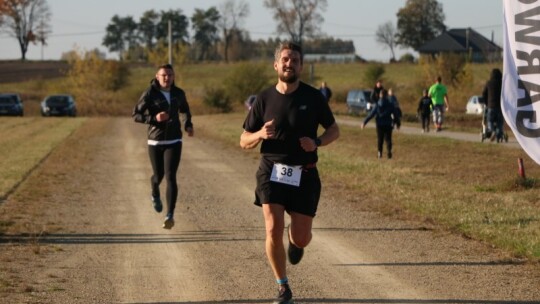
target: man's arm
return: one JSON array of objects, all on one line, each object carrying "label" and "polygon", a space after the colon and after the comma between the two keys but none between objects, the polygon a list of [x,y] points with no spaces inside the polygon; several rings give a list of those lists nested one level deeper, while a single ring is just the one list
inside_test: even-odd
[{"label": "man's arm", "polygon": [[[330,144],[338,138],[340,134],[338,125],[335,122],[325,130],[318,138],[320,141],[320,146],[324,146]],[[314,151],[317,149],[317,145],[315,139],[307,137],[301,137],[300,140],[300,144],[303,149],[308,152]]]},{"label": "man's arm", "polygon": [[331,126],[327,128],[319,138],[321,141],[321,145],[319,146],[324,146],[329,144],[338,139],[340,134],[339,128],[336,122],[334,122]]},{"label": "man's arm", "polygon": [[256,147],[262,140],[266,139],[273,138],[275,133],[274,119],[265,123],[262,128],[258,131],[253,133],[244,130],[240,138],[240,145],[242,149],[251,149]]}]

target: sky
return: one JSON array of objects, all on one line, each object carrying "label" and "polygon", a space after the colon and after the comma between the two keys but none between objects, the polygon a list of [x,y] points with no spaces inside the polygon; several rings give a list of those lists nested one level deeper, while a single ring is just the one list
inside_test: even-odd
[{"label": "sky", "polygon": [[[121,17],[131,16],[137,21],[147,10],[163,11],[180,9],[189,19],[197,8],[206,10],[212,6],[219,7],[225,0],[101,0],[84,1],[64,0],[47,0],[52,14],[51,19],[52,30],[46,46],[30,44],[27,54],[27,60],[59,60],[62,54],[74,49],[91,50],[97,48],[111,58],[118,58],[118,54],[108,52],[102,43],[106,28],[115,14]],[[322,32],[328,36],[344,40],[353,40],[357,55],[365,59],[387,62],[391,56],[391,51],[375,41],[375,33],[378,26],[389,21],[396,26],[397,22],[396,13],[405,6],[406,0],[327,0],[328,4],[327,9],[321,13],[325,21],[321,24]],[[444,22],[448,29],[470,27],[489,39],[493,37],[495,44],[502,45],[502,0],[438,0],[442,5],[446,17]],[[277,36],[276,29],[277,22],[272,18],[272,11],[264,6],[264,0],[244,0],[249,4],[250,13],[244,21],[243,28],[248,30],[250,37],[254,40]],[[13,59],[20,59],[21,55],[17,40],[4,32],[0,32],[0,60]],[[415,54],[411,49],[396,49],[396,58],[407,52]]]}]

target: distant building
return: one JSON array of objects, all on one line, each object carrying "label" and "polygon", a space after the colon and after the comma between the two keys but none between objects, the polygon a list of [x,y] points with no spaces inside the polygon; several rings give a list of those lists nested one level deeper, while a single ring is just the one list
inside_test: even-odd
[{"label": "distant building", "polygon": [[304,54],[304,58],[303,56],[305,62],[321,62],[342,63],[347,63],[359,61],[363,61],[360,57],[355,54]]},{"label": "distant building", "polygon": [[452,29],[443,33],[434,39],[428,42],[419,48],[418,51],[421,55],[427,55],[436,56],[441,53],[453,53],[462,54],[468,57],[473,62],[480,63],[502,61],[502,48],[497,45],[492,41],[486,38],[471,28],[466,28],[464,29]]}]

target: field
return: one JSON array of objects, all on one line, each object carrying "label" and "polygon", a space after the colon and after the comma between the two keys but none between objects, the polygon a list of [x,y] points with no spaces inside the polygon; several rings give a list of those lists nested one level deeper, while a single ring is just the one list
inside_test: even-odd
[{"label": "field", "polygon": [[[540,221],[537,180],[540,170],[520,149],[507,149],[499,145],[461,142],[443,138],[430,138],[413,135],[395,134],[395,159],[391,162],[376,160],[374,156],[375,133],[371,131],[343,126],[341,140],[321,152],[322,166],[331,189],[351,198],[350,203],[354,203],[354,197],[369,197],[368,203],[363,207],[392,216],[418,219],[475,239],[484,241],[509,251],[514,255],[536,260],[540,259]],[[83,120],[64,119],[48,120],[33,118],[39,114],[39,96],[47,94],[64,78],[55,78],[47,82],[37,72],[21,77],[30,81],[0,83],[0,91],[21,91],[26,98],[25,105],[29,118],[16,119],[2,118],[0,122],[3,127],[0,143],[4,155],[8,155],[0,165],[3,183],[0,189],[0,198],[4,197],[40,163],[55,146],[81,124]],[[235,65],[202,64],[181,66],[177,83],[186,89],[195,116],[194,121],[199,136],[208,137],[236,147],[244,113],[241,102],[237,101],[236,113],[205,116],[213,111],[202,103],[205,87],[219,85],[222,78],[228,75]],[[369,86],[361,82],[362,74],[367,66],[362,64],[338,65],[316,64],[314,81],[326,80],[335,92],[331,106],[337,114],[344,113],[344,97],[349,89]],[[492,65],[475,65],[472,91],[450,89],[451,114],[447,126],[454,130],[479,130],[480,117],[464,115],[465,96],[480,91]],[[406,113],[413,117],[416,98],[412,97],[420,82],[427,83],[417,65],[386,65],[386,84],[392,84]],[[118,93],[122,111],[110,115],[129,115],[132,107],[153,73],[151,68],[133,68],[129,87]],[[516,161],[519,157],[524,159],[529,179],[525,180],[518,178]],[[410,75],[421,75],[411,79]],[[273,73],[270,66],[267,73]],[[36,151],[34,156],[28,151]],[[18,168],[15,164],[24,164]]]},{"label": "field", "polygon": [[[9,76],[0,77],[0,91],[20,93],[26,103],[26,108],[29,115],[39,115],[39,103],[46,95],[69,90],[69,80],[60,76],[67,70],[66,62],[28,62],[22,63],[0,62],[0,74]],[[323,79],[333,91],[332,107],[336,113],[346,113],[345,101],[348,90],[362,88],[371,89],[373,84],[363,82],[364,75],[371,64],[363,63],[340,64],[318,63],[305,63],[303,79],[317,87]],[[203,104],[203,99],[208,89],[221,86],[224,79],[228,77],[240,64],[189,64],[176,67],[176,83],[185,90],[194,113],[199,114],[215,113],[217,111]],[[414,117],[422,89],[427,87],[433,83],[422,66],[414,64],[386,64],[383,77],[385,88],[393,88],[405,113]],[[467,124],[472,118],[476,127],[480,120],[463,115],[466,103],[470,96],[480,94],[492,68],[497,67],[501,64],[474,64],[469,67],[471,71],[471,81],[459,87],[449,87],[450,109],[448,117],[450,123],[455,122],[455,127],[461,124]],[[109,111],[108,115],[130,115],[132,107],[155,72],[152,68],[139,64],[133,64],[128,86],[115,93],[109,109],[100,109],[100,111]],[[243,111],[243,100],[233,100],[234,110]],[[268,63],[267,76],[273,79],[274,72],[271,63]],[[84,114],[84,104],[82,104],[80,113]]]}]

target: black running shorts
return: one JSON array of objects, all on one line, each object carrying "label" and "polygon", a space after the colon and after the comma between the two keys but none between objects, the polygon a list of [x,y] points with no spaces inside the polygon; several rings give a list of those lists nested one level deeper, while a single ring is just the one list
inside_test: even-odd
[{"label": "black running shorts", "polygon": [[276,182],[270,181],[271,174],[274,162],[261,158],[259,168],[256,174],[257,186],[255,192],[255,200],[254,204],[260,206],[267,203],[283,205],[288,213],[294,212],[313,217],[316,215],[319,200],[321,191],[321,184],[317,168],[303,169],[299,187]]}]

